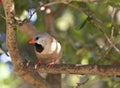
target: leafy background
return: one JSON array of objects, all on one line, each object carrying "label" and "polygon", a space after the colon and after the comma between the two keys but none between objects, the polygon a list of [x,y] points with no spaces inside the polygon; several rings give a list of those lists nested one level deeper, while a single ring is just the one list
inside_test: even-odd
[{"label": "leafy background", "polygon": [[[63,55],[62,59],[61,59],[63,63],[80,64],[95,64],[97,63],[102,65],[115,64],[119,64],[120,62],[119,58],[120,58],[119,54],[112,48],[110,49],[110,45],[104,35],[95,25],[91,23],[89,17],[93,17],[100,20],[102,24],[98,23],[97,23],[104,31],[110,38],[111,34],[112,26],[114,27],[114,34],[112,39],[118,48],[120,48],[120,29],[119,31],[120,23],[120,1],[118,0],[94,0],[95,2],[94,3],[88,2],[77,2],[73,0],[70,4],[74,6],[79,8],[79,9],[69,6],[64,7],[61,11],[55,18],[55,31],[57,39],[61,42],[63,50]],[[5,52],[7,52],[7,48],[5,44],[5,28],[6,30],[5,20],[2,16],[5,16],[4,15],[2,4],[0,4],[0,15],[1,13],[0,20],[0,43],[1,49],[0,62],[0,84],[1,88],[30,88],[30,86],[25,82],[24,82],[18,77],[13,73],[13,67],[10,59],[7,59],[9,57],[10,58]],[[62,87],[65,88],[120,88],[120,81],[119,77],[114,76],[108,77],[93,75],[77,75],[63,74],[62,77]],[[41,3],[45,4],[49,0],[21,0],[14,0],[15,3],[16,13],[22,19],[26,18],[28,15],[30,9],[35,10]],[[29,38],[18,29],[17,32],[17,38],[19,46],[21,53],[25,58],[31,61],[35,61],[35,55],[32,47],[28,44]],[[44,11],[37,11],[35,16],[35,13],[30,21],[30,22],[34,24],[40,31],[46,31],[45,28],[45,16]],[[59,3],[58,5],[56,5],[52,6],[52,9],[57,9],[55,8],[60,7]],[[116,13],[114,14],[114,18],[112,18],[113,9],[115,9]],[[92,12],[87,14],[86,14],[86,10],[88,10]],[[6,59],[4,62],[2,58]],[[105,53],[108,52],[106,56]],[[109,48],[110,50],[109,52],[108,53]]]}]

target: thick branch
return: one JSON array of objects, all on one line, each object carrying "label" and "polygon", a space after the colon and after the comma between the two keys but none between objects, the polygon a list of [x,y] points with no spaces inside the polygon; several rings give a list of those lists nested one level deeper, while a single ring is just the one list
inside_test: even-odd
[{"label": "thick branch", "polygon": [[[47,32],[54,36],[55,35],[54,24],[54,18],[52,14],[51,15],[52,11],[51,13],[48,14],[47,12],[45,15],[45,23]],[[50,10],[52,9],[48,8],[46,8]]]},{"label": "thick branch", "polygon": [[70,74],[80,74],[78,75],[82,74],[86,75],[90,74],[88,75],[92,74],[90,75],[95,75],[110,76],[120,76],[120,65],[80,65],[66,64],[60,64],[62,65],[57,64],[50,68],[45,65],[42,65],[36,69],[33,68],[32,64],[30,64],[29,67],[25,68],[31,72],[32,71],[37,71],[41,72],[50,73],[57,74],[55,73]]},{"label": "thick branch", "polygon": [[29,23],[25,23],[21,25],[19,25],[21,31],[25,34],[30,38],[31,38],[37,34],[38,32],[39,34],[39,30],[37,30],[37,29],[33,24]]},{"label": "thick branch", "polygon": [[7,32],[7,44],[12,60],[14,67],[15,72],[22,78],[28,82],[32,84],[37,88],[39,88],[41,86],[43,88],[47,88],[47,85],[45,81],[43,80],[39,80],[41,79],[38,75],[37,73],[33,72],[28,72],[28,70],[24,69],[23,64],[23,59],[19,53],[19,50],[17,45],[16,36],[16,26],[14,18],[15,12],[13,0],[2,0],[5,13],[6,18]]}]

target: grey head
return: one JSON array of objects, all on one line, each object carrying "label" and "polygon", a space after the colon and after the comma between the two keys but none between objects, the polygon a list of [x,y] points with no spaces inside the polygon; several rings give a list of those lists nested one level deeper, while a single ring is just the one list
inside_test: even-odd
[{"label": "grey head", "polygon": [[33,37],[35,41],[35,47],[36,51],[41,53],[44,49],[44,48],[47,44],[47,42],[50,36],[48,33],[44,33],[43,32],[39,33]]}]

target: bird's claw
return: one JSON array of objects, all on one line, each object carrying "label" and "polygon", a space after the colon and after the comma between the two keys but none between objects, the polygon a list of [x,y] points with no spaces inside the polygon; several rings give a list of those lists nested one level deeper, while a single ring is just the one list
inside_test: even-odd
[{"label": "bird's claw", "polygon": [[38,64],[35,64],[35,68],[36,70],[38,66],[36,65]]},{"label": "bird's claw", "polygon": [[39,59],[35,65],[35,69],[37,69],[37,67],[41,65],[41,61],[40,63]]},{"label": "bird's claw", "polygon": [[26,67],[28,67],[30,63],[30,61],[25,59],[24,63]]},{"label": "bird's claw", "polygon": [[55,61],[53,61],[47,65],[49,67],[47,68],[53,67],[53,66],[55,63]]},{"label": "bird's claw", "polygon": [[26,66],[28,67],[30,63],[30,61],[27,61]]}]

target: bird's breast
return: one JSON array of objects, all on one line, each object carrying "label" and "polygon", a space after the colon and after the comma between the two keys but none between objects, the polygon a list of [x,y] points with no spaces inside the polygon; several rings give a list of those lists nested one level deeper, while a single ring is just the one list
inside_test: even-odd
[{"label": "bird's breast", "polygon": [[44,50],[40,53],[38,52],[36,53],[38,57],[39,55],[39,58],[56,58],[56,59],[60,57],[61,57],[62,53],[61,55],[62,52],[60,43],[55,40],[51,41],[53,42],[47,44],[44,48]]}]

